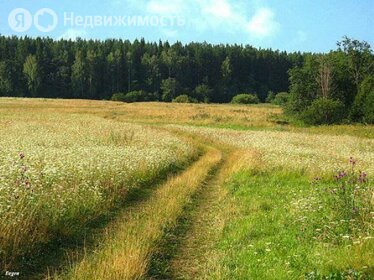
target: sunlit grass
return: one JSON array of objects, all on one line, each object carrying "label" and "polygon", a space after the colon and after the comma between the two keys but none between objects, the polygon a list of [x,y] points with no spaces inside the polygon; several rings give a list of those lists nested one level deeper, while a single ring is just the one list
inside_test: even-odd
[{"label": "sunlit grass", "polygon": [[127,124],[92,116],[51,112],[31,112],[16,114],[10,109],[0,118],[0,187],[0,227],[0,258],[3,265],[8,265],[23,254],[30,252],[37,244],[49,242],[54,236],[68,236],[80,234],[86,223],[112,208],[118,201],[123,200],[128,191],[154,181],[189,161],[196,151],[190,144],[168,133],[137,125]]},{"label": "sunlit grass", "polygon": [[[312,275],[318,273],[319,275],[348,274],[350,270],[354,270],[356,274],[366,275],[363,279],[373,272],[374,260],[372,253],[374,245],[370,239],[366,239],[361,242],[350,242],[338,235],[342,244],[320,242],[317,237],[323,216],[318,210],[318,206],[325,207],[324,203],[316,204],[317,208],[301,212],[295,206],[293,202],[310,197],[313,192],[308,178],[299,173],[281,171],[253,170],[237,172],[227,184],[229,194],[224,204],[224,211],[226,218],[226,224],[212,254],[222,257],[207,262],[208,264],[202,275],[197,278],[212,279],[300,279],[309,274],[313,280]],[[306,223],[300,223],[300,218],[304,219]],[[330,214],[326,209],[325,213]]]},{"label": "sunlit grass", "polygon": [[173,226],[183,210],[183,206],[187,204],[191,197],[204,182],[214,168],[221,160],[221,153],[217,150],[209,149],[205,155],[197,162],[180,175],[169,179],[166,183],[159,187],[148,201],[135,207],[118,218],[112,229],[108,233],[107,237],[98,247],[95,253],[87,256],[75,266],[65,275],[56,275],[51,278],[55,279],[141,279],[146,276],[151,254],[155,250],[157,243],[164,233],[164,228]]},{"label": "sunlit grass", "polygon": [[[104,213],[108,212],[131,191],[154,184],[172,172],[188,166],[198,153],[196,146],[209,145],[207,154],[179,176],[170,179],[153,192],[151,197],[119,215],[107,230],[102,242],[94,252],[88,252],[83,258],[52,277],[68,279],[133,279],[146,277],[150,260],[167,229],[173,228],[190,200],[219,161],[225,163],[214,181],[216,193],[203,202],[207,204],[197,211],[202,217],[191,216],[192,228],[181,251],[176,260],[165,261],[174,274],[189,279],[318,279],[323,276],[355,279],[374,272],[372,207],[374,202],[372,179],[374,175],[374,126],[351,125],[312,127],[301,127],[275,121],[282,111],[279,107],[266,105],[242,106],[224,105],[146,103],[127,104],[107,101],[23,99],[1,98],[0,103],[0,255],[2,263],[10,267],[14,260],[25,253],[32,253],[35,245],[50,242],[53,237],[74,236],[83,242],[85,225]],[[349,170],[349,158],[354,157],[356,172],[365,171],[369,179],[364,186],[356,179],[345,182],[334,179],[337,172]],[[363,212],[357,212],[356,205],[361,205]]]}]

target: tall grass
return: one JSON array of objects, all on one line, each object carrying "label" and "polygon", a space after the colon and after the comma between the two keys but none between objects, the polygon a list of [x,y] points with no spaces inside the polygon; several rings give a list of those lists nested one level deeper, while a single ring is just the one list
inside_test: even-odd
[{"label": "tall grass", "polygon": [[93,254],[87,254],[82,261],[72,267],[71,271],[64,275],[55,275],[50,278],[57,279],[116,279],[120,280],[131,279],[143,279],[147,271],[151,255],[157,246],[157,243],[164,234],[164,229],[172,226],[181,214],[184,206],[190,200],[192,196],[208,177],[213,168],[220,162],[222,154],[219,151],[209,148],[208,152],[198,161],[180,175],[171,178],[165,183],[158,188],[148,201],[136,206],[130,211],[128,211],[121,216],[108,232],[106,238]]},{"label": "tall grass", "polygon": [[120,123],[92,116],[66,114],[55,112],[46,114],[34,112],[29,114],[17,115],[10,114],[3,116],[0,121],[0,218],[0,263],[5,268],[11,267],[22,255],[31,253],[35,246],[45,243],[56,237],[78,236],[85,231],[86,224],[111,209],[119,201],[124,199],[130,190],[152,182],[186,163],[197,153],[191,144],[179,139],[166,132],[140,126]]}]

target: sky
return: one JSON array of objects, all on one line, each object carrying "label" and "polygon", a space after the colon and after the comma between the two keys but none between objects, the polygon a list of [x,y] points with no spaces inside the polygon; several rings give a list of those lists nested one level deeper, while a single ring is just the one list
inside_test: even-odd
[{"label": "sky", "polygon": [[178,41],[183,43],[196,42],[206,42],[214,44],[248,44],[256,47],[277,49],[282,51],[325,52],[336,48],[336,44],[344,35],[360,40],[364,40],[374,46],[374,0],[236,0],[96,0],[86,1],[50,0],[0,0],[0,35],[33,36],[46,36],[56,39],[64,38],[73,40],[79,37],[87,39],[98,39],[117,38],[133,40],[143,38],[147,41],[167,40],[172,43]]}]

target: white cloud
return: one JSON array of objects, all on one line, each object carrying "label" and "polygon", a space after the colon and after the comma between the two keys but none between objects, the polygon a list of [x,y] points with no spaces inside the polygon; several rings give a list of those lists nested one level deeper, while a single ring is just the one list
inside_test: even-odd
[{"label": "white cloud", "polygon": [[87,36],[87,32],[84,30],[73,29],[69,29],[61,35],[58,39],[73,40],[75,40],[80,37],[81,38],[85,38]]},{"label": "white cloud", "polygon": [[273,11],[268,8],[262,8],[257,10],[255,14],[248,23],[246,27],[247,27],[247,31],[252,35],[256,37],[262,38],[270,36],[274,34],[279,28],[279,23],[275,20],[275,16]]},{"label": "white cloud", "polygon": [[232,7],[230,3],[225,0],[215,0],[217,1],[212,1],[209,3],[203,6],[203,12],[206,12],[209,16],[209,14],[215,17],[221,18],[225,19],[234,17],[235,16],[232,10]]},{"label": "white cloud", "polygon": [[[172,16],[182,17],[187,20],[189,31],[203,33],[212,31],[213,32],[236,34],[247,34],[248,41],[259,40],[272,37],[279,30],[280,25],[276,20],[274,11],[267,7],[261,6],[262,1],[258,2],[254,0],[249,1],[241,0],[171,0],[112,0],[114,5],[116,5],[117,10],[125,10],[127,14],[138,15],[149,15]],[[167,29],[167,31],[160,29],[160,33],[167,34],[174,38],[181,30],[177,27]]]}]

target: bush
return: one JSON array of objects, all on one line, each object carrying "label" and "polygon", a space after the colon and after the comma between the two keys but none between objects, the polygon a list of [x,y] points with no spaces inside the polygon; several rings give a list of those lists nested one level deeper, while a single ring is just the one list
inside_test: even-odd
[{"label": "bush", "polygon": [[126,94],[122,93],[118,93],[114,94],[113,95],[111,99],[114,101],[118,101],[130,103],[135,102],[155,101],[156,100],[156,96],[154,94],[148,93],[142,90],[138,91],[133,91]]},{"label": "bush", "polygon": [[172,100],[172,102],[177,103],[197,103],[197,100],[189,97],[188,95],[181,95]]},{"label": "bush", "polygon": [[256,95],[250,94],[240,94],[233,97],[233,98],[231,103],[236,104],[257,104],[259,103],[259,99]]},{"label": "bush", "polygon": [[126,94],[124,93],[116,93],[112,95],[111,100],[113,101],[117,101],[124,102],[126,97]]},{"label": "bush", "polygon": [[277,94],[271,102],[273,104],[283,106],[288,102],[289,98],[289,93],[285,92],[281,92]]},{"label": "bush", "polygon": [[164,79],[161,83],[162,99],[165,102],[169,102],[173,100],[174,98],[180,94],[180,86],[177,80],[173,78],[169,78],[165,80]]},{"label": "bush", "polygon": [[266,103],[272,103],[275,97],[275,93],[273,91],[269,91],[266,99]]},{"label": "bush", "polygon": [[196,87],[194,91],[195,96],[199,101],[203,101],[205,103],[209,103],[211,100],[212,95],[213,91],[210,87],[205,84],[201,84]]},{"label": "bush", "polygon": [[344,104],[340,101],[324,98],[319,98],[312,102],[312,104],[302,113],[301,117],[303,121],[307,124],[314,125],[331,124],[338,123],[342,121],[345,115],[345,109]]},{"label": "bush", "polygon": [[351,117],[353,121],[364,122],[374,124],[374,78],[368,75],[361,84],[359,90],[352,107],[351,113]]}]

